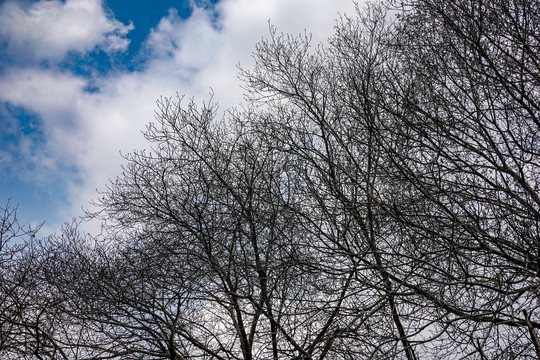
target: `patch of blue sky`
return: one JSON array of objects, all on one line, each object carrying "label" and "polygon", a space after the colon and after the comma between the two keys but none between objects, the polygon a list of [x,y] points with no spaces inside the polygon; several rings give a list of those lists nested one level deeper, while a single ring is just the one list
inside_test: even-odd
[{"label": "patch of blue sky", "polygon": [[50,225],[69,220],[61,217],[54,209],[58,209],[67,204],[66,184],[55,182],[55,186],[51,186],[50,182],[44,183],[35,182],[34,179],[27,181],[23,179],[9,177],[0,179],[0,194],[1,206],[4,207],[10,200],[10,206],[17,207],[18,218],[21,225],[34,227],[43,223]]},{"label": "patch of blue sky", "polygon": [[125,0],[106,0],[106,4],[114,15],[114,17],[125,24],[134,23],[134,29],[129,32],[126,37],[131,41],[128,48],[128,53],[132,59],[139,51],[142,44],[148,35],[150,29],[158,25],[159,21],[167,15],[169,8],[175,8],[182,19],[187,19],[191,14],[192,10],[189,0],[163,0],[159,1],[151,0],[137,0],[131,1],[127,7]]},{"label": "patch of blue sky", "polygon": [[111,72],[126,71],[133,71],[134,69],[131,59],[125,54],[120,53],[116,54],[110,54],[99,48],[97,48],[92,51],[84,54],[74,51],[69,52],[65,57],[58,65],[62,70],[67,71],[90,80],[93,78],[100,76],[104,76]]},{"label": "patch of blue sky", "polygon": [[35,143],[43,142],[45,139],[40,127],[41,121],[41,117],[36,113],[23,107],[14,105],[8,102],[0,103],[0,117],[3,121],[0,121],[0,143],[2,150],[11,143],[17,142],[23,137],[32,137],[32,142]]},{"label": "patch of blue sky", "polygon": [[[8,103],[1,103],[0,108],[0,203],[3,208],[9,200],[11,206],[17,206],[19,216],[25,225],[38,224],[43,221],[44,209],[53,209],[64,205],[67,197],[65,192],[66,186],[65,180],[77,174],[76,169],[67,165],[63,165],[54,172],[43,172],[39,170],[40,164],[32,160],[33,158],[43,156],[42,148],[46,140],[41,127],[41,119],[39,115],[25,108]],[[48,214],[48,220],[54,222],[58,220],[53,212]]]},{"label": "patch of blue sky", "polygon": [[2,39],[0,36],[0,72],[1,74],[10,60],[13,60],[8,54],[6,50],[8,45],[7,40],[8,39]]},{"label": "patch of blue sky", "polygon": [[[175,9],[180,19],[185,20],[191,16],[193,9],[192,0],[135,0],[130,2],[127,7],[125,0],[105,0],[104,5],[111,16],[125,24],[133,24],[133,29],[124,36],[130,41],[126,50],[110,53],[98,47],[89,52],[85,53],[74,51],[69,52],[66,57],[57,65],[62,69],[87,79],[88,83],[87,92],[92,93],[100,90],[95,84],[94,77],[105,76],[110,73],[141,71],[145,68],[146,62],[153,58],[144,50],[143,45],[152,28],[155,28],[163,17],[167,16],[170,9]],[[197,5],[212,9],[220,0],[209,0],[207,1],[196,1]],[[218,12],[213,12],[217,27]],[[48,67],[48,62],[42,62],[41,67]]]},{"label": "patch of blue sky", "polygon": [[[130,2],[127,7],[125,0],[106,0],[104,5],[115,18],[125,24],[133,24],[133,28],[125,36],[129,41],[129,45],[125,51],[109,53],[99,48],[85,54],[78,52],[70,52],[60,64],[60,67],[75,74],[88,78],[107,74],[111,72],[126,71],[138,71],[143,70],[147,61],[152,59],[144,52],[143,45],[152,28],[155,28],[163,17],[167,16],[170,9],[175,9],[180,19],[185,20],[192,14],[192,5],[190,0],[135,0]],[[198,1],[197,5],[203,5],[208,8],[213,8],[220,0],[211,0],[209,1]],[[219,15],[213,11],[216,21]],[[90,87],[91,91],[96,89]]]}]

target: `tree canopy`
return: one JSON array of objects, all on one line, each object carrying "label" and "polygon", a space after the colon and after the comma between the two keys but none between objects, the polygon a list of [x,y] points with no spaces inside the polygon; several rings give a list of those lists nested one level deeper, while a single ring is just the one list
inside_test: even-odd
[{"label": "tree canopy", "polygon": [[[286,35],[271,26],[269,38],[258,43],[254,53],[255,67],[239,71],[246,90],[247,105],[221,116],[213,99],[199,105],[182,97],[159,99],[155,122],[149,124],[144,135],[153,149],[129,154],[122,174],[108,185],[97,201],[108,231],[100,238],[78,233],[76,223],[48,239],[34,239],[29,232],[14,231],[13,213],[6,207],[0,241],[0,355],[7,359],[400,359],[540,359],[540,299],[540,3],[534,0],[490,1],[451,0],[412,0],[406,3],[382,3],[358,7],[356,16],[341,16],[329,44],[312,44],[308,35]],[[27,237],[23,246],[7,246],[12,237]]]}]

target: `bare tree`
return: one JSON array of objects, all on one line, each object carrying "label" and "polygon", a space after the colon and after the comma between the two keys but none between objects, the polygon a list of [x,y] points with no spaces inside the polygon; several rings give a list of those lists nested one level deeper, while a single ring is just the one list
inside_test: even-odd
[{"label": "bare tree", "polygon": [[27,274],[21,273],[18,279],[15,275],[14,265],[24,248],[25,244],[25,237],[31,237],[32,231],[24,228],[18,223],[16,215],[16,208],[11,207],[9,201],[4,208],[0,208],[1,213],[0,226],[0,330],[0,353],[5,354],[17,351],[24,340],[20,337],[20,331],[17,326],[16,318],[20,312],[21,305],[18,300],[17,289],[24,280]]},{"label": "bare tree", "polygon": [[66,226],[62,233],[18,247],[5,245],[5,238],[32,235],[15,229],[14,213],[5,209],[0,249],[2,333],[0,350],[13,358],[240,359],[301,359],[540,358],[539,330],[540,244],[540,120],[540,11],[538,1],[413,0],[407,4],[370,5],[340,19],[328,45],[313,46],[309,36],[280,35],[271,26],[270,37],[257,45],[253,69],[241,69],[249,105],[219,118],[213,100],[199,107],[189,100],[162,98],[154,121],[144,134],[154,148],[127,155],[123,174],[110,183],[97,202],[103,210],[97,214],[108,226],[102,237],[92,238],[78,232],[76,226]]},{"label": "bare tree", "polygon": [[373,290],[383,288],[397,336],[407,359],[415,358],[417,352],[449,356],[457,351],[475,357],[532,356],[538,346],[534,333],[539,324],[526,319],[525,314],[538,308],[538,200],[538,124],[538,50],[538,9],[537,2],[474,4],[468,2],[418,1],[403,9],[395,24],[388,24],[392,17],[373,6],[356,18],[343,18],[329,49],[310,50],[309,39],[275,36],[260,44],[255,54],[256,68],[242,72],[252,101],[264,101],[281,114],[260,127],[265,136],[282,140],[280,146],[307,165],[304,179],[314,178],[311,195],[333,220],[348,218],[347,229],[357,225],[362,236],[333,241],[332,247],[347,256],[375,271],[366,277]]},{"label": "bare tree", "polygon": [[[475,351],[483,357],[525,357],[537,352],[538,344],[528,336],[528,329],[538,329],[540,323],[527,322],[523,312],[537,312],[539,279],[538,264],[540,204],[538,196],[540,147],[538,142],[540,105],[538,88],[540,84],[538,54],[540,36],[537,25],[540,19],[539,5],[536,1],[496,2],[436,1],[419,1],[411,3],[413,11],[404,13],[393,43],[399,55],[396,68],[389,72],[389,91],[392,95],[383,106],[395,118],[391,123],[398,140],[386,140],[402,182],[411,184],[411,192],[424,199],[421,206],[396,210],[399,221],[412,230],[418,241],[440,251],[434,256],[427,256],[425,252],[419,252],[430,264],[426,269],[434,281],[426,293],[441,309],[449,314],[444,324],[452,329],[452,352],[462,343],[463,351]],[[390,142],[408,144],[408,150],[393,147]]]},{"label": "bare tree", "polygon": [[51,358],[67,358],[55,336],[57,315],[54,296],[48,293],[46,284],[40,281],[36,273],[40,271],[41,264],[40,256],[35,247],[36,235],[40,227],[35,228],[25,227],[18,222],[17,218],[16,207],[11,207],[9,200],[5,207],[1,208],[0,231],[0,351],[1,357],[7,359],[36,358],[40,359]]},{"label": "bare tree", "polygon": [[179,305],[178,325],[170,330],[170,338],[174,346],[192,349],[181,355],[187,357],[253,359],[291,357],[310,358],[324,355],[339,332],[332,334],[331,330],[347,293],[352,274],[348,272],[323,273],[312,270],[321,259],[310,244],[314,236],[298,225],[305,221],[292,210],[298,200],[295,168],[286,156],[276,151],[275,146],[258,137],[250,126],[260,114],[252,112],[232,113],[226,122],[215,121],[215,106],[211,104],[199,109],[191,103],[185,108],[169,99],[159,102],[158,123],[149,126],[145,136],[156,145],[152,153],[136,153],[128,156],[128,163],[123,176],[111,184],[101,200],[109,221],[127,238],[127,248],[137,248],[136,261],[148,261],[147,266],[158,269],[166,262],[175,275],[159,280],[159,290],[177,286],[186,296]]}]

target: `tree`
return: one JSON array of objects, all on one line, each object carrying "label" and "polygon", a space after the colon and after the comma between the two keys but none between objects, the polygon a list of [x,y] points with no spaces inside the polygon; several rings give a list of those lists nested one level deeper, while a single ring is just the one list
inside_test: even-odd
[{"label": "tree", "polygon": [[539,130],[539,75],[538,60],[539,36],[538,30],[539,4],[535,1],[500,2],[434,1],[412,2],[413,10],[402,18],[395,43],[399,54],[398,67],[389,75],[391,96],[383,106],[393,116],[398,143],[408,143],[410,151],[396,150],[391,157],[404,181],[414,185],[414,191],[428,200],[431,206],[396,212],[400,221],[413,230],[419,240],[449,254],[438,259],[421,254],[439,269],[439,290],[426,293],[452,315],[445,322],[451,324],[453,341],[474,349],[482,356],[490,358],[497,356],[522,357],[535,352],[539,356],[540,347],[537,341],[529,337],[540,324],[527,321],[527,314],[537,311],[539,278],[538,238],[539,200],[539,146],[536,140]]},{"label": "tree", "polygon": [[[286,157],[254,133],[250,125],[260,113],[232,113],[227,123],[214,121],[215,106],[211,104],[199,109],[191,103],[184,109],[178,104],[164,98],[159,104],[158,125],[149,125],[146,137],[157,145],[153,154],[137,153],[129,156],[125,175],[109,186],[101,201],[108,217],[127,237],[127,247],[137,250],[136,261],[148,261],[149,269],[162,267],[164,262],[174,267],[165,269],[178,275],[164,277],[157,285],[161,290],[178,285],[185,294],[177,317],[182,325],[171,329],[170,340],[192,350],[183,357],[250,358],[310,357],[325,353],[337,335],[330,332],[347,292],[335,284],[349,284],[351,273],[324,274],[313,270],[320,259],[310,243],[314,236],[297,225],[303,221],[293,211],[297,198],[294,168]],[[181,284],[170,283],[172,279],[184,279]]]},{"label": "tree", "polygon": [[[214,123],[215,109],[210,105],[199,111],[190,103],[186,108],[166,100],[161,103],[158,124],[148,128],[147,137],[158,145],[152,155],[134,154],[125,173],[105,194],[101,204],[123,230],[138,229],[134,237],[153,244],[172,234],[189,240],[166,249],[183,249],[182,257],[207,273],[199,298],[226,312],[203,326],[206,331],[216,322],[228,329],[224,338],[239,344],[234,356],[250,358],[268,353],[275,357],[414,358],[460,352],[472,357],[526,357],[538,352],[534,314],[538,306],[538,147],[538,61],[537,4],[533,2],[474,4],[468,2],[416,1],[401,10],[399,19],[393,20],[382,6],[371,6],[354,18],[342,18],[328,47],[311,48],[309,37],[279,36],[273,28],[270,39],[257,45],[254,70],[241,70],[251,104],[264,104],[263,109],[233,113],[222,123]],[[308,318],[321,326],[300,330]],[[254,343],[254,339],[268,338],[268,345]]]},{"label": "tree", "polygon": [[12,208],[8,202],[6,206],[0,209],[1,214],[0,225],[0,328],[0,351],[4,354],[15,350],[21,346],[17,325],[14,319],[20,311],[19,300],[18,302],[16,291],[20,283],[25,279],[26,275],[24,272],[18,277],[15,276],[16,271],[14,266],[20,253],[24,250],[24,242],[19,240],[34,233],[29,229],[25,229],[17,222],[16,213],[16,208]]},{"label": "tree", "polygon": [[62,330],[57,324],[56,300],[53,295],[48,293],[46,283],[41,282],[37,275],[40,271],[41,265],[40,256],[33,242],[40,227],[33,228],[21,226],[17,219],[17,208],[10,205],[9,200],[5,207],[0,208],[0,343],[0,355],[6,359],[37,358],[67,358],[61,346],[58,342],[55,334]]},{"label": "tree", "polygon": [[[318,179],[311,195],[318,199],[340,203],[343,208],[327,211],[335,217],[348,213],[365,233],[361,242],[369,251],[355,249],[358,239],[341,241],[350,257],[377,269],[384,283],[394,323],[407,358],[415,358],[415,351],[462,352],[482,357],[509,356],[526,356],[539,350],[534,330],[539,324],[525,318],[538,307],[538,201],[538,144],[534,139],[538,133],[538,50],[538,10],[538,3],[533,1],[480,3],[437,1],[418,1],[403,9],[395,26],[385,29],[389,17],[373,7],[356,19],[345,18],[338,26],[330,50],[309,53],[309,40],[277,37],[258,46],[255,69],[243,73],[253,100],[276,101],[275,107],[287,106],[293,115],[261,126],[266,136],[282,139],[281,147],[308,164],[307,177],[315,175]],[[367,278],[373,281],[378,275],[370,274]],[[368,263],[366,253],[374,257]]]},{"label": "tree", "polygon": [[280,35],[271,26],[269,39],[261,41],[254,52],[255,67],[241,70],[247,93],[248,108],[230,110],[220,119],[212,99],[198,108],[192,101],[160,99],[156,119],[144,132],[153,149],[127,155],[123,174],[110,183],[97,202],[107,229],[102,238],[90,238],[68,225],[60,235],[34,242],[4,258],[16,259],[12,269],[38,268],[12,288],[27,298],[24,322],[10,315],[2,326],[17,326],[21,340],[8,350],[38,358],[219,359],[301,359],[540,358],[538,307],[540,280],[540,142],[540,58],[540,11],[538,1],[413,0],[406,4],[369,5],[352,17],[342,16],[328,45],[312,46],[309,36]]},{"label": "tree", "polygon": [[359,19],[344,18],[337,28],[337,33],[329,49],[320,48],[311,53],[309,38],[278,37],[274,31],[270,40],[259,44],[255,55],[256,65],[254,70],[241,73],[249,88],[251,101],[262,100],[289,114],[276,116],[259,126],[262,136],[278,143],[278,148],[287,149],[287,155],[299,165],[302,180],[308,183],[302,214],[312,224],[317,224],[317,236],[325,240],[322,246],[337,259],[348,265],[355,278],[356,308],[352,311],[365,314],[354,319],[361,325],[374,321],[374,325],[360,330],[365,333],[352,335],[357,346],[346,345],[345,355],[385,358],[404,351],[408,359],[416,358],[403,320],[416,311],[413,301],[405,308],[397,295],[402,291],[400,283],[391,279],[392,268],[399,264],[388,257],[400,246],[401,239],[391,235],[394,227],[377,197],[391,190],[385,180],[389,172],[381,147],[376,138],[377,123],[382,117],[374,98],[380,83],[379,75],[386,56],[385,41],[389,35],[389,26],[384,9],[372,5],[364,13],[359,11]]}]

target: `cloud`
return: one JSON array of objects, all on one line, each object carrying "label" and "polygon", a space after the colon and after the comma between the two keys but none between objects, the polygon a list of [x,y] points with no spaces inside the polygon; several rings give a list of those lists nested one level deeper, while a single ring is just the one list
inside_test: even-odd
[{"label": "cloud", "polygon": [[[28,109],[38,114],[42,119],[43,132],[46,139],[45,148],[42,153],[50,153],[60,162],[65,162],[71,158],[71,154],[78,152],[85,139],[78,133],[81,125],[81,104],[87,103],[89,95],[83,90],[86,85],[85,80],[73,75],[56,71],[36,68],[11,69],[4,77],[0,78],[0,99],[5,102]],[[61,149],[50,148],[52,144],[61,144]]]},{"label": "cloud", "polygon": [[186,79],[185,72],[189,72],[187,76],[192,77],[199,71],[211,67],[216,61],[216,56],[220,55],[220,50],[224,45],[223,33],[213,23],[213,15],[211,10],[195,7],[188,19],[182,20],[175,9],[170,9],[168,13],[150,33],[143,45],[141,55],[149,59],[147,73],[167,73],[171,76],[178,76],[182,79]]},{"label": "cloud", "polygon": [[219,52],[213,57],[214,62],[198,74],[196,82],[200,84],[206,84],[214,89],[217,100],[227,107],[236,106],[243,100],[243,94],[238,77],[237,65],[249,69],[253,64],[252,56],[256,43],[269,36],[269,22],[276,27],[277,31],[294,35],[312,33],[313,44],[323,43],[334,34],[334,27],[339,13],[355,14],[355,4],[349,0],[252,0],[225,0],[218,3],[216,11],[220,14],[221,31],[219,35],[219,42],[223,45],[219,48]]},{"label": "cloud", "polygon": [[[47,173],[57,174],[60,168],[71,162],[70,154],[79,151],[78,147],[83,143],[76,135],[79,126],[78,121],[79,114],[75,105],[86,100],[84,90],[85,81],[69,74],[47,70],[31,68],[11,68],[0,80],[0,100],[5,104],[9,104],[13,107],[21,107],[30,111],[35,116],[39,117],[39,125],[31,125],[35,130],[39,130],[41,134],[39,144],[35,143],[36,139],[32,131],[28,134],[21,134],[16,144],[19,145],[18,152],[24,162],[19,165],[17,171],[23,176],[29,176],[25,167],[32,169],[32,177],[38,180],[48,177]],[[55,144],[61,144],[61,148],[54,148]]]},{"label": "cloud", "polygon": [[11,0],[0,5],[0,35],[8,44],[8,52],[17,56],[40,60],[61,60],[70,50],[85,53],[99,47],[107,52],[124,51],[130,43],[124,36],[133,28],[133,24],[125,25],[105,12],[101,0],[67,0],[63,2],[58,0],[42,1],[30,3]]}]

